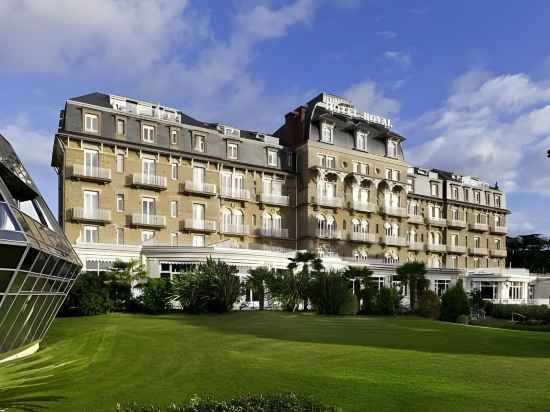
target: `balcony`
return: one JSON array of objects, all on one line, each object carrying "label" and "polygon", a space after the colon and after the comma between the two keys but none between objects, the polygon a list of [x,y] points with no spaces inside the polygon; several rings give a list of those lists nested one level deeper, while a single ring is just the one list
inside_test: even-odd
[{"label": "balcony", "polygon": [[83,208],[73,208],[71,212],[72,220],[77,221],[88,222],[103,223],[107,223],[111,221],[111,210],[100,209],[86,210]]},{"label": "balcony", "polygon": [[220,225],[220,229],[219,231],[224,234],[231,235],[241,235],[239,236],[248,235],[249,233],[249,226],[241,224],[233,224],[223,223],[223,221]]},{"label": "balcony", "polygon": [[81,165],[76,164],[72,166],[71,176],[73,179],[90,181],[95,182],[103,183],[107,183],[111,181],[111,171],[110,169],[95,167],[88,167]]},{"label": "balcony", "polygon": [[363,201],[353,200],[352,203],[352,209],[357,211],[366,212],[372,213],[377,211],[377,205],[374,203]]},{"label": "balcony", "polygon": [[408,218],[408,223],[417,224],[423,224],[424,222],[424,217],[421,215],[410,215],[409,213]]},{"label": "balcony", "polygon": [[447,224],[447,222],[445,218],[428,216],[426,219],[426,223],[433,226],[446,226]]},{"label": "balcony", "polygon": [[415,242],[409,241],[408,246],[409,250],[416,251],[420,251],[424,250],[424,243],[420,242]]},{"label": "balcony", "polygon": [[451,245],[447,245],[447,251],[448,253],[461,254],[465,254],[466,252],[466,248],[465,246]]},{"label": "balcony", "polygon": [[288,229],[278,228],[272,228],[270,229],[264,228],[256,230],[258,236],[269,238],[285,239],[289,239],[289,233]]},{"label": "balcony", "polygon": [[383,236],[382,239],[382,243],[389,246],[407,246],[408,244],[407,240],[405,238],[396,236]]},{"label": "balcony", "polygon": [[507,250],[505,249],[490,249],[489,252],[490,256],[493,257],[506,257],[507,255]]},{"label": "balcony", "polygon": [[487,248],[473,247],[474,248],[469,248],[469,253],[472,255],[481,256],[485,256],[488,254],[488,250]]},{"label": "balcony", "polygon": [[427,250],[431,252],[437,252],[442,253],[446,251],[446,245],[442,244],[436,244],[428,243],[427,246]]},{"label": "balcony", "polygon": [[343,206],[343,197],[342,195],[338,196],[328,196],[320,194],[317,194],[316,202],[318,205],[333,208],[342,208]]},{"label": "balcony", "polygon": [[185,193],[194,193],[209,196],[215,196],[217,193],[217,188],[215,184],[204,183],[191,181],[186,181],[182,186],[181,190]]},{"label": "balcony", "polygon": [[239,188],[228,187],[222,186],[221,191],[221,197],[243,201],[250,201],[251,197],[250,196],[250,191]]},{"label": "balcony", "polygon": [[350,240],[355,242],[374,243],[376,242],[376,234],[372,233],[354,232],[353,231],[350,235]]},{"label": "balcony", "polygon": [[491,233],[496,234],[507,234],[507,227],[505,226],[495,225],[491,225],[490,228]]},{"label": "balcony", "polygon": [[264,193],[266,192],[259,194],[259,199],[261,203],[276,205],[287,206],[291,203],[290,202],[289,196],[281,195],[282,194]]},{"label": "balcony", "polygon": [[470,223],[469,226],[470,230],[473,231],[480,232],[484,232],[488,231],[488,224],[484,223]]},{"label": "balcony", "polygon": [[148,227],[157,228],[161,228],[166,226],[166,220],[165,216],[148,214],[133,213],[132,216],[131,222],[133,226]]},{"label": "balcony", "polygon": [[132,174],[132,185],[138,187],[154,190],[166,190],[167,186],[167,181],[166,177],[162,176],[153,175],[140,173]]},{"label": "balcony", "polygon": [[318,229],[318,227],[315,231],[315,236],[318,238],[325,239],[329,239],[336,240],[341,239],[341,232],[338,230]]},{"label": "balcony", "polygon": [[209,232],[215,232],[217,227],[216,221],[206,220],[185,219],[183,222],[183,229],[188,231]]},{"label": "balcony", "polygon": [[452,219],[447,219],[447,225],[449,228],[453,228],[462,229],[466,228],[467,226],[466,222],[464,220]]},{"label": "balcony", "polygon": [[407,208],[388,206],[389,205],[384,205],[380,207],[380,209],[382,213],[390,216],[403,217],[407,217]]}]

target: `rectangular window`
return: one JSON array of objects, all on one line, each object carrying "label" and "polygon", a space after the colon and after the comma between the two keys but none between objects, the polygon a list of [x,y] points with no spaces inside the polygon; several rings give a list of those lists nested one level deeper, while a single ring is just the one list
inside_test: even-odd
[{"label": "rectangular window", "polygon": [[171,165],[171,176],[172,180],[177,180],[178,178],[178,164],[174,162]]},{"label": "rectangular window", "polygon": [[238,157],[238,145],[234,143],[228,143],[227,146],[227,157],[230,159],[237,159]]},{"label": "rectangular window", "polygon": [[171,130],[171,144],[173,145],[177,145],[178,141],[178,131],[176,130]]},{"label": "rectangular window", "polygon": [[326,167],[328,168],[335,169],[336,167],[336,161],[335,157],[331,156],[327,156],[326,159]]},{"label": "rectangular window", "polygon": [[99,131],[99,116],[95,114],[85,113],[84,118],[84,130],[85,132],[98,133]]},{"label": "rectangular window", "polygon": [[142,174],[150,177],[156,175],[156,164],[155,160],[151,159],[143,158],[142,161]]},{"label": "rectangular window", "polygon": [[178,205],[177,201],[173,200],[171,201],[170,202],[170,214],[172,218],[173,218],[177,217],[178,213]]},{"label": "rectangular window", "polygon": [[385,177],[387,180],[391,180],[392,176],[392,172],[391,169],[385,169]]},{"label": "rectangular window", "polygon": [[439,197],[439,187],[437,183],[431,183],[431,196],[438,197]]},{"label": "rectangular window", "polygon": [[269,166],[277,166],[277,152],[276,150],[268,149],[267,154],[267,161]]},{"label": "rectangular window", "polygon": [[459,198],[459,192],[458,187],[454,186],[453,186],[452,190],[453,198],[454,200],[458,200]]},{"label": "rectangular window", "polygon": [[485,195],[485,205],[490,206],[490,193],[486,192]]},{"label": "rectangular window", "polygon": [[400,179],[400,174],[399,170],[393,170],[392,173],[392,179],[396,181],[399,181]]},{"label": "rectangular window", "polygon": [[356,133],[356,149],[364,151],[368,150],[367,149],[367,142],[368,132],[367,132],[359,130]]},{"label": "rectangular window", "polygon": [[321,141],[327,143],[333,143],[334,126],[330,124],[324,123],[323,122],[322,127]]},{"label": "rectangular window", "polygon": [[116,132],[117,136],[125,136],[126,129],[125,124],[125,120],[123,119],[117,119],[116,122]]},{"label": "rectangular window", "polygon": [[319,155],[319,154],[317,155],[319,162],[319,166],[323,168],[327,167],[326,166],[326,157],[323,155]]},{"label": "rectangular window", "polygon": [[192,209],[193,216],[193,220],[195,224],[199,223],[200,224],[204,222],[205,214],[205,205],[202,204],[194,203]]},{"label": "rectangular window", "polygon": [[466,202],[470,201],[469,200],[469,190],[466,188],[464,188],[463,191],[464,199],[462,199]]},{"label": "rectangular window", "polygon": [[96,226],[84,226],[83,231],[84,237],[84,241],[87,243],[97,243],[98,241],[98,227]]},{"label": "rectangular window", "polygon": [[205,245],[205,240],[203,235],[194,235],[192,239],[192,246],[197,247],[204,247]]},{"label": "rectangular window", "polygon": [[478,190],[474,191],[474,202],[478,204],[482,203],[481,202],[481,194]]},{"label": "rectangular window", "polygon": [[156,215],[155,199],[151,198],[142,198],[142,214],[146,216]]},{"label": "rectangular window", "polygon": [[84,191],[83,196],[84,194],[84,215],[90,217],[94,217],[97,213],[99,206],[99,193],[95,191]]},{"label": "rectangular window", "polygon": [[119,173],[123,173],[124,171],[124,155],[119,153],[119,154],[116,155],[116,171]]},{"label": "rectangular window", "polygon": [[124,233],[124,228],[117,228],[116,230],[117,240],[117,244],[119,245],[123,245],[125,244]]},{"label": "rectangular window", "polygon": [[393,140],[388,140],[387,143],[387,156],[389,157],[396,158],[397,156],[397,147],[396,142],[392,141]]},{"label": "rectangular window", "polygon": [[96,176],[98,172],[99,162],[99,152],[96,150],[92,150],[86,149],[84,150],[85,174],[88,176]]},{"label": "rectangular window", "polygon": [[474,237],[474,247],[476,248],[480,248],[481,246],[481,241],[480,237]]},{"label": "rectangular window", "polygon": [[449,287],[450,283],[450,280],[444,280],[436,279],[435,282],[435,286],[436,292],[439,297],[443,296]]},{"label": "rectangular window", "polygon": [[155,133],[155,129],[153,126],[147,125],[142,125],[142,137],[143,141],[150,143],[154,143]]},{"label": "rectangular window", "polygon": [[124,194],[117,194],[116,197],[116,203],[117,211],[119,212],[123,212],[124,210],[125,205],[124,204]]},{"label": "rectangular window", "polygon": [[199,135],[195,135],[194,138],[194,142],[193,147],[195,151],[200,152],[205,152],[206,150],[206,141],[205,136]]}]

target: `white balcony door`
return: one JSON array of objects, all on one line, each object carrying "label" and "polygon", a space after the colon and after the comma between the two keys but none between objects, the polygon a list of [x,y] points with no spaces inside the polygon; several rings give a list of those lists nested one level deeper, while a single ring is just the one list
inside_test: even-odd
[{"label": "white balcony door", "polygon": [[229,173],[223,173],[222,176],[222,192],[225,194],[230,194],[232,191],[232,175]]},{"label": "white balcony door", "polygon": [[152,177],[156,175],[156,165],[155,160],[151,159],[142,159],[142,173],[146,179],[152,179]]},{"label": "white balcony door", "polygon": [[271,192],[273,195],[280,196],[282,193],[282,181],[278,180],[272,180],[271,188]]},{"label": "white balcony door", "polygon": [[234,210],[232,215],[233,219],[233,224],[238,231],[241,231],[244,225],[244,216],[242,211],[238,210]]},{"label": "white balcony door", "polygon": [[93,176],[96,173],[99,166],[99,156],[98,151],[94,150],[86,150],[84,151],[85,163],[85,174],[89,176]]},{"label": "white balcony door", "polygon": [[274,215],[272,221],[272,232],[276,234],[280,234],[282,229],[281,218],[282,217],[278,215]]},{"label": "white balcony door", "polygon": [[265,214],[263,217],[263,223],[262,221],[263,230],[265,234],[271,234],[273,227],[273,222],[272,218],[270,214]]},{"label": "white balcony door", "polygon": [[92,191],[84,191],[84,215],[87,216],[93,216],[98,213],[97,212],[99,204],[99,196],[98,192]]},{"label": "white balcony door", "polygon": [[155,199],[149,198],[143,198],[142,201],[142,212],[144,220],[144,223],[148,223],[152,220],[152,216],[155,215]]},{"label": "white balcony door", "polygon": [[193,218],[194,226],[197,226],[201,228],[204,228],[205,207],[203,204],[193,204]]},{"label": "white balcony door", "polygon": [[194,167],[193,170],[193,182],[196,187],[201,187],[204,185],[205,177],[205,169],[201,167]]},{"label": "white balcony door", "polygon": [[233,180],[233,193],[239,195],[243,192],[244,188],[244,176],[242,175],[234,175]]}]

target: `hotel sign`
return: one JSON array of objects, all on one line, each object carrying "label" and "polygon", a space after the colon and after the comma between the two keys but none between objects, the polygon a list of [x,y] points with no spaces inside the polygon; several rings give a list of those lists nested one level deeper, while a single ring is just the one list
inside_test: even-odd
[{"label": "hotel sign", "polygon": [[376,123],[384,126],[388,128],[392,127],[391,119],[386,118],[366,112],[359,112],[351,102],[343,98],[329,94],[323,93],[322,101],[319,105],[335,113],[343,114],[352,117],[356,117],[372,123]]}]

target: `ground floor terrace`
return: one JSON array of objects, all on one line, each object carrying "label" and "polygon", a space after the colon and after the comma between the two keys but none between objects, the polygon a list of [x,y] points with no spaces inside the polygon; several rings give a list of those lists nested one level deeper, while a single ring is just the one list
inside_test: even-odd
[{"label": "ground floor terrace", "polygon": [[[237,267],[239,275],[243,280],[248,276],[250,269],[262,266],[274,269],[283,269],[287,267],[290,258],[295,256],[296,250],[276,248],[263,249],[247,248],[235,248],[230,244],[222,243],[217,245],[207,247],[175,246],[152,244],[141,246],[126,246],[91,244],[76,245],[75,249],[83,262],[85,271],[96,272],[108,270],[116,259],[128,260],[133,259],[140,260],[146,267],[149,276],[171,279],[179,272],[190,269],[210,258],[219,259]],[[550,289],[537,282],[538,278],[524,269],[496,268],[470,269],[429,268],[426,276],[430,282],[429,288],[439,296],[461,279],[466,291],[480,290],[483,298],[497,303],[512,304],[550,304]],[[336,256],[324,256],[322,260],[325,268],[339,270],[351,265],[368,266],[373,272],[373,281],[379,287],[399,286],[396,275],[396,269],[403,262],[380,259],[353,259]],[[237,304],[253,307],[260,305],[249,291],[247,295],[243,295]],[[404,294],[403,304],[408,305],[408,292],[406,287],[401,287]],[[273,302],[269,301],[268,306]]]},{"label": "ground floor terrace", "polygon": [[[205,316],[177,314],[155,316],[120,314],[90,317],[56,319],[39,352],[28,358],[0,366],[0,387],[5,388],[14,383],[18,387],[10,392],[44,407],[49,411],[114,411],[116,403],[130,400],[163,405],[199,394],[209,394],[221,399],[247,393],[295,392],[313,396],[346,412],[397,410],[418,411],[546,411],[550,402],[547,379],[550,374],[550,332],[515,331],[463,325],[412,317],[325,316],[268,311],[254,311]],[[25,381],[35,385],[30,392],[24,386]]]}]

